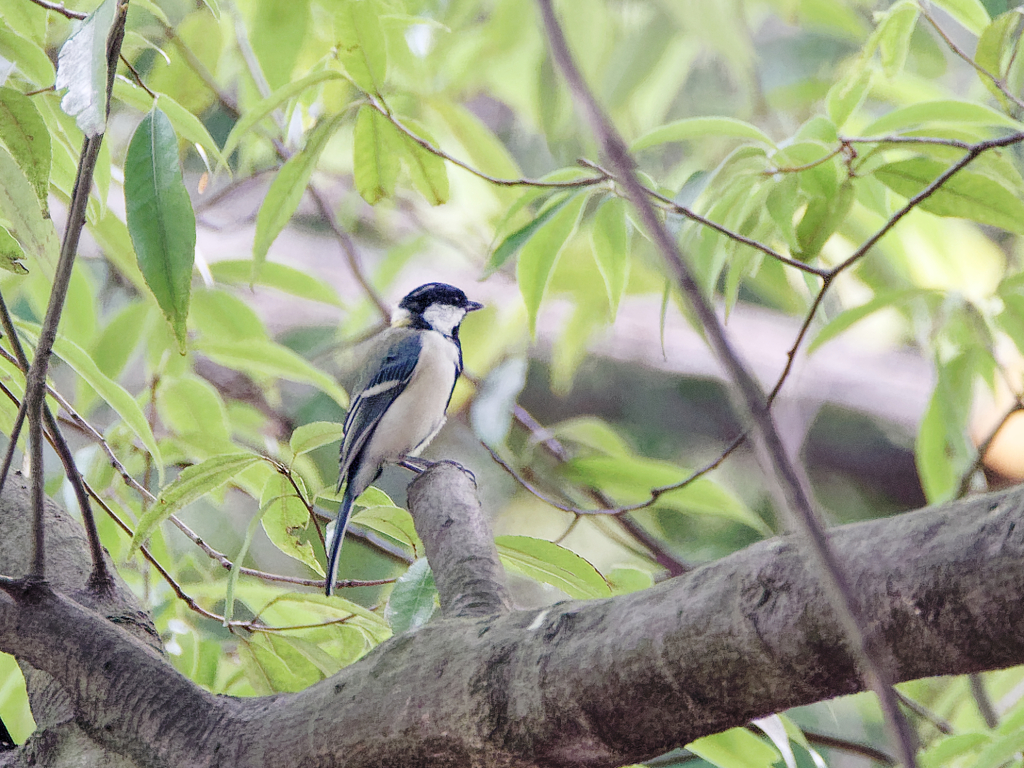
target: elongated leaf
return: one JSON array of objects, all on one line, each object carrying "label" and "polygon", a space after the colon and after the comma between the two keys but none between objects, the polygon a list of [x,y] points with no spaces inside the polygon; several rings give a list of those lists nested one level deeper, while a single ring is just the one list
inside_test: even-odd
[{"label": "elongated leaf", "polygon": [[728,117],[698,117],[678,120],[659,127],[643,135],[632,143],[630,150],[635,152],[665,143],[684,141],[699,138],[726,136],[756,141],[774,147],[774,142],[757,127],[743,121]]},{"label": "elongated leaf", "polygon": [[311,384],[330,396],[344,408],[348,407],[348,396],[335,381],[290,349],[266,339],[248,339],[229,342],[217,340],[201,339],[196,342],[197,349],[221,365],[259,375],[267,375],[295,382]]},{"label": "elongated leaf", "polygon": [[281,552],[303,563],[320,576],[325,575],[323,568],[315,556],[311,543],[307,540],[303,541],[301,536],[308,528],[310,521],[309,512],[286,477],[277,472],[268,478],[261,495],[262,525],[269,539]]},{"label": "elongated leaf", "polygon": [[25,176],[14,159],[5,148],[0,147],[0,178],[4,179],[0,187],[0,222],[16,240],[28,258],[43,267],[45,274],[52,275],[59,253],[59,243],[56,231],[50,218],[44,214],[33,186]]},{"label": "elongated leaf", "polygon": [[107,106],[106,91],[108,77],[106,43],[115,19],[117,0],[104,0],[80,25],[62,47],[59,54],[55,86],[56,90],[68,89],[60,104],[65,113],[75,118],[78,126],[86,136],[96,136],[105,130]]},{"label": "elongated leaf", "polygon": [[567,204],[538,229],[522,248],[517,265],[517,281],[527,309],[531,334],[535,334],[538,311],[552,273],[563,248],[576,229],[588,195],[580,194],[572,197]]},{"label": "elongated leaf", "polygon": [[177,138],[169,119],[161,110],[155,108],[139,124],[130,142],[125,162],[126,221],[141,271],[174,333],[181,351],[185,350],[186,332],[195,250],[196,226],[194,212],[184,183],[179,161]]},{"label": "elongated leaf", "polygon": [[[1024,204],[1014,192],[993,179],[970,170],[961,170],[919,205],[922,209],[938,215],[963,218],[998,227],[1024,235]],[[947,169],[941,161],[918,157],[885,165],[875,171],[875,177],[891,189],[906,197],[913,197]]]},{"label": "elongated leaf", "polygon": [[[636,503],[648,497],[651,489],[675,484],[686,478],[689,473],[677,466],[667,462],[635,456],[593,456],[578,456],[565,465],[565,471],[583,482],[600,487],[615,498],[622,499],[624,503]],[[760,517],[746,507],[741,500],[725,488],[707,477],[701,477],[685,486],[662,494],[656,505],[687,513],[712,515],[740,522],[756,530],[763,535],[770,535],[771,531]]]},{"label": "elongated leaf", "polygon": [[253,273],[257,276],[270,247],[296,210],[309,181],[320,154],[345,114],[339,113],[320,122],[311,133],[304,148],[289,159],[279,171],[270,186],[258,213],[253,251]]},{"label": "elongated leaf", "polygon": [[253,283],[273,288],[298,297],[339,307],[343,304],[336,291],[326,282],[287,265],[274,262],[265,262],[254,282],[252,278],[252,260],[223,260],[210,264],[210,271],[216,281],[247,286]]},{"label": "elongated leaf", "polygon": [[[985,29],[979,39],[974,58],[979,67],[1000,80],[1005,79],[1011,58],[1020,44],[1020,28],[1024,15],[1020,8],[1015,8],[997,17]],[[978,76],[982,83],[1001,103],[1006,109],[1010,106],[1007,98],[985,73],[978,72]]]},{"label": "elongated leaf", "polygon": [[0,88],[0,138],[36,191],[43,214],[47,214],[51,155],[50,134],[42,117],[30,98],[10,88]]},{"label": "elongated leaf", "polygon": [[822,327],[808,347],[807,354],[809,354],[856,323],[877,311],[892,306],[896,306],[912,299],[933,292],[925,289],[916,289],[903,291],[887,292],[879,295],[862,305],[844,310]]},{"label": "elongated leaf", "polygon": [[299,426],[294,431],[290,440],[291,452],[297,456],[306,453],[324,445],[340,440],[344,432],[342,424],[330,422],[313,422]]},{"label": "elongated leaf", "polygon": [[981,35],[990,20],[988,12],[980,0],[934,0],[936,5],[946,11],[970,31],[976,35]]},{"label": "elongated leaf", "polygon": [[874,73],[872,68],[865,66],[854,70],[836,83],[828,92],[825,102],[828,115],[837,127],[842,127],[848,119],[864,101],[870,89]]},{"label": "elongated leaf", "polygon": [[4,25],[0,25],[0,57],[7,60],[5,64],[5,73],[9,63],[14,62],[25,78],[41,87],[46,87],[53,83],[55,76],[55,72],[51,61],[41,46],[34,41],[22,36]]},{"label": "elongated leaf", "polygon": [[[408,170],[415,187],[431,205],[440,205],[448,201],[450,190],[446,167],[443,159],[427,150],[403,134],[398,134],[399,145],[402,150],[402,159]],[[437,144],[432,135],[421,125],[413,120],[406,118],[401,122],[436,148]]]},{"label": "elongated leaf", "polygon": [[356,189],[366,202],[373,205],[382,200],[393,196],[401,164],[400,159],[402,139],[388,119],[370,106],[362,106],[358,112],[354,132],[353,161],[353,172]]},{"label": "elongated leaf", "polygon": [[883,71],[888,78],[893,78],[902,72],[909,50],[911,37],[917,22],[919,11],[918,5],[910,0],[902,0],[891,7],[885,14],[877,30],[879,47]]},{"label": "elongated leaf", "polygon": [[395,635],[415,629],[427,623],[436,609],[437,592],[433,576],[426,558],[420,558],[397,580],[385,608],[385,617]]},{"label": "elongated leaf", "polygon": [[131,105],[142,112],[150,112],[155,106],[164,112],[179,137],[195,145],[199,146],[220,164],[226,164],[226,159],[201,120],[168,95],[158,93],[156,99],[142,89],[124,80],[118,79],[114,85],[113,93],[115,97]]},{"label": "elongated leaf", "polygon": [[687,745],[687,749],[713,765],[723,768],[772,768],[776,762],[781,760],[781,755],[773,746],[768,744],[754,734],[742,728],[734,728],[727,731],[699,739]]},{"label": "elongated leaf", "polygon": [[625,201],[620,198],[611,198],[602,204],[594,216],[591,235],[594,257],[605,285],[609,303],[611,319],[614,320],[628,281],[630,258],[628,243],[628,230]]},{"label": "elongated leaf", "polygon": [[130,555],[145,541],[157,526],[179,510],[225,484],[233,477],[262,459],[258,455],[249,453],[233,453],[216,456],[184,469],[172,483],[163,488],[157,500],[141,519],[132,538]]},{"label": "elongated leaf", "polygon": [[549,541],[523,536],[500,536],[495,541],[503,564],[507,568],[544,583],[550,584],[567,593],[572,598],[585,599],[611,596],[611,589],[603,577],[589,562],[573,552]]},{"label": "elongated leaf", "polygon": [[338,39],[338,56],[346,71],[360,89],[376,94],[384,86],[387,70],[387,54],[385,37],[380,25],[378,7],[370,0],[336,4],[335,29]]},{"label": "elongated leaf", "polygon": [[[158,468],[162,480],[164,468],[162,456],[148,422],[140,406],[128,392],[101,372],[91,356],[80,347],[59,334],[53,346],[53,353],[70,366],[118,415],[140,440],[151,455]],[[35,345],[40,329],[37,324],[16,320],[16,324]]]},{"label": "elongated leaf", "polygon": [[485,269],[485,274],[491,274],[499,268],[522,248],[537,231],[541,227],[564,207],[568,203],[575,193],[564,193],[552,197],[534,219],[505,238],[493,252]]},{"label": "elongated leaf", "polygon": [[949,99],[923,102],[896,109],[876,120],[863,130],[864,135],[876,136],[932,124],[977,125],[1009,128],[1013,130],[1024,130],[1024,125],[1005,114],[980,103]]},{"label": "elongated leaf", "polygon": [[[417,533],[411,514],[405,509],[387,503],[382,505],[368,506],[357,513],[352,521],[365,528],[371,529],[391,538],[410,549],[415,554],[420,554],[424,552],[424,546]],[[363,503],[364,492],[357,501],[359,505]]]},{"label": "elongated leaf", "polygon": [[223,155],[229,157],[246,133],[265,119],[275,110],[308,88],[326,81],[344,79],[344,74],[331,70],[320,70],[283,85],[264,99],[245,111],[233,127],[224,144]]}]

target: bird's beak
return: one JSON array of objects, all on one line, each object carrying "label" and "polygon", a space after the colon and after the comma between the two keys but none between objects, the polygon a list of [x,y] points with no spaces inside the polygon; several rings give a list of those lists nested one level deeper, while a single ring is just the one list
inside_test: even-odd
[{"label": "bird's beak", "polygon": [[466,313],[482,309],[484,306],[484,304],[478,302],[472,301],[467,301],[465,308]]}]

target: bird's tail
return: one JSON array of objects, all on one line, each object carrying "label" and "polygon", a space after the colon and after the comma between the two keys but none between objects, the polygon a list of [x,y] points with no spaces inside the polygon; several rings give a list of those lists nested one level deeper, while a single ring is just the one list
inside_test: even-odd
[{"label": "bird's tail", "polygon": [[325,592],[327,596],[331,596],[333,592],[339,563],[339,558],[349,517],[352,509],[354,499],[350,492],[351,488],[351,482],[346,487],[334,526],[331,540],[328,547],[328,555]]}]

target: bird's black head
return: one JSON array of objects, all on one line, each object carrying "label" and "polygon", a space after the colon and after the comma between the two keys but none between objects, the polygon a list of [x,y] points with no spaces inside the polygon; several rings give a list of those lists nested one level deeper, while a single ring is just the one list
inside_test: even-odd
[{"label": "bird's black head", "polygon": [[406,295],[399,304],[399,311],[394,320],[395,324],[435,330],[447,336],[457,336],[458,326],[465,314],[483,308],[482,304],[469,300],[461,289],[444,283],[428,283],[417,288]]},{"label": "bird's black head", "polygon": [[399,306],[414,315],[421,315],[430,306],[435,304],[450,306],[467,311],[472,311],[483,307],[480,303],[469,301],[462,289],[443,283],[428,283],[413,290],[402,299]]}]

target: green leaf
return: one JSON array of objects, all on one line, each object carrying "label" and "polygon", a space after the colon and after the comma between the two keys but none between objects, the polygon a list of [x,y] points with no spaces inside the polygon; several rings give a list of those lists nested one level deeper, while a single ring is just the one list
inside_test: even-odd
[{"label": "green leaf", "polygon": [[[441,205],[448,201],[450,192],[449,183],[445,161],[440,157],[427,150],[404,134],[398,133],[399,146],[403,149],[402,159],[412,179],[414,186],[431,205]],[[401,123],[435,147],[438,145],[431,135],[422,125],[405,117]]]},{"label": "green leaf", "polygon": [[278,0],[258,0],[253,4],[254,12],[250,17],[252,50],[259,61],[262,72],[271,88],[277,88],[289,81],[300,54],[309,46],[310,2],[283,3]]},{"label": "green leaf", "polygon": [[401,165],[399,153],[402,146],[402,141],[396,129],[386,117],[371,107],[363,105],[358,112],[354,132],[353,157],[353,172],[356,189],[364,200],[371,205],[394,195],[395,187]]},{"label": "green leaf", "polygon": [[176,133],[183,139],[195,145],[199,145],[220,164],[226,165],[226,158],[200,119],[167,94],[158,93],[156,99],[142,89],[122,79],[117,79],[114,85],[113,96],[131,105],[142,112],[148,112],[155,108],[161,109],[170,121]]},{"label": "green leaf", "polygon": [[193,375],[186,374],[181,376],[161,377],[156,392],[156,406],[162,423],[170,430],[179,435],[199,437],[211,448],[211,452],[231,452],[230,443],[231,430],[226,407],[217,390],[205,380]]},{"label": "green leaf", "polygon": [[1024,130],[1024,124],[996,110],[981,103],[949,99],[917,103],[893,110],[875,121],[862,130],[865,136],[876,136],[928,125],[945,124],[956,126],[977,125]]},{"label": "green leaf", "polygon": [[177,138],[169,119],[161,110],[155,108],[140,123],[131,139],[125,161],[125,191],[127,225],[137,256],[139,267],[176,337],[180,351],[184,354],[195,249],[196,227],[195,217],[180,167]]},{"label": "green leaf", "polygon": [[[413,519],[410,513],[403,508],[394,506],[390,501],[383,503],[368,506],[353,517],[353,522],[389,537],[410,549],[415,553],[420,553],[424,552],[424,546],[416,531]],[[364,493],[357,500],[357,504],[365,504],[364,497],[368,494]]]},{"label": "green leaf", "polygon": [[88,138],[103,133],[106,124],[107,108],[107,39],[115,20],[119,0],[104,0],[101,4],[84,20],[62,46],[59,54],[55,85],[56,90],[68,89],[61,102],[61,107],[65,113],[75,118],[76,124]]},{"label": "green leaf", "polygon": [[891,291],[880,294],[865,304],[842,311],[822,327],[808,347],[807,354],[809,355],[818,348],[856,323],[870,315],[882,309],[899,305],[914,298],[935,293],[927,289],[913,289],[902,291]]},{"label": "green leaf", "polygon": [[25,255],[21,246],[8,231],[5,227],[0,226],[0,268],[18,274],[27,274],[28,270],[20,261]]},{"label": "green leaf", "polygon": [[22,36],[5,26],[0,25],[0,57],[16,63],[19,70],[27,79],[41,87],[47,87],[55,81],[55,72],[51,61],[44,50],[35,42]]},{"label": "green leaf", "polygon": [[30,98],[10,88],[0,87],[0,139],[7,148],[35,190],[43,213],[47,214],[51,156],[50,134],[42,117]]},{"label": "green leaf", "polygon": [[307,540],[303,540],[302,534],[307,531],[310,523],[310,515],[308,509],[299,497],[287,477],[279,473],[275,473],[268,478],[261,495],[262,525],[269,539],[280,551],[306,565],[321,577],[325,575],[323,568],[316,557],[311,543]]},{"label": "green leaf", "polygon": [[[958,172],[930,196],[921,202],[919,207],[937,215],[964,218],[1005,229],[1018,234],[1024,234],[1024,204],[1015,193],[996,180],[967,169]],[[923,157],[917,157],[884,165],[875,171],[874,176],[891,189],[907,198],[914,197],[948,168],[942,162]]]},{"label": "green leaf", "polygon": [[290,441],[290,450],[297,456],[306,453],[324,445],[339,441],[344,431],[343,425],[332,422],[314,422],[298,426],[292,434]]},{"label": "green leaf", "polygon": [[874,74],[874,70],[868,67],[857,67],[831,87],[825,99],[827,113],[835,126],[841,127],[863,102],[870,90]]},{"label": "green leaf", "polygon": [[426,558],[420,558],[412,564],[406,572],[396,581],[385,608],[385,618],[395,635],[419,628],[427,623],[436,609],[437,592],[433,576]]},{"label": "green leaf", "polygon": [[216,281],[248,286],[254,283],[273,288],[297,297],[340,307],[342,303],[336,291],[326,282],[290,266],[274,262],[264,262],[254,282],[252,278],[252,260],[222,260],[210,264],[210,271]]},{"label": "green leaf", "polygon": [[0,147],[0,178],[4,179],[0,187],[0,222],[24,250],[25,256],[43,267],[46,274],[52,275],[59,253],[59,243],[53,223],[43,212],[34,188],[7,149]]},{"label": "green leaf", "polygon": [[485,268],[485,274],[490,275],[499,268],[522,248],[537,231],[541,227],[564,207],[578,193],[574,192],[553,195],[534,219],[505,238],[493,252]]},{"label": "green leaf", "polygon": [[[668,462],[627,455],[603,456],[577,456],[565,465],[565,471],[573,478],[600,488],[610,495],[627,503],[636,503],[648,499],[651,489],[673,485],[685,479],[690,472]],[[771,535],[771,531],[761,519],[743,504],[741,500],[722,486],[707,477],[701,477],[685,486],[662,494],[655,506],[671,508],[681,512],[717,516],[745,524],[763,535]]]},{"label": "green leaf", "polygon": [[937,740],[921,753],[919,761],[920,768],[947,768],[948,766],[962,764],[957,759],[971,752],[975,752],[981,747],[992,742],[992,733],[969,732],[947,736]]},{"label": "green leaf", "polygon": [[257,375],[265,375],[315,386],[333,399],[345,409],[348,405],[348,396],[332,378],[313,366],[306,360],[288,348],[269,340],[254,338],[230,342],[218,340],[200,339],[195,342],[195,347],[216,362],[227,367]]},{"label": "green leaf", "polygon": [[265,98],[246,110],[232,128],[224,144],[223,155],[229,157],[246,133],[266,118],[275,110],[308,88],[329,80],[343,80],[344,76],[340,73],[332,70],[320,70],[283,85]]},{"label": "green leaf", "polygon": [[500,536],[495,540],[501,560],[506,568],[562,590],[572,598],[583,599],[607,597],[611,595],[611,588],[594,566],[575,553],[549,541],[523,536]]},{"label": "green leaf", "polygon": [[367,92],[377,93],[384,87],[387,71],[387,57],[385,37],[379,22],[379,8],[369,0],[336,4],[335,21],[335,31],[338,38],[338,57],[346,71],[358,87]]},{"label": "green leaf", "polygon": [[[59,334],[53,346],[53,353],[67,364],[109,405],[140,440],[152,457],[158,468],[162,480],[164,470],[162,456],[148,422],[140,406],[128,392],[101,372],[90,355],[81,348]],[[37,341],[40,328],[37,324],[16,320],[16,325],[23,331],[33,344]]]},{"label": "green leaf", "polygon": [[[980,36],[974,58],[977,65],[990,74],[1001,80],[1005,79],[1010,62],[1020,43],[1020,27],[1024,14],[1020,8],[1015,8],[999,16],[988,25]],[[982,83],[1000,102],[1006,109],[1010,107],[1009,101],[989,77],[978,71],[978,76]]]},{"label": "green leaf", "polygon": [[887,78],[894,78],[902,72],[909,51],[911,38],[918,19],[919,7],[910,0],[904,0],[890,7],[878,29],[878,40],[883,71]]},{"label": "green leaf", "polygon": [[513,179],[520,175],[520,169],[506,147],[477,116],[460,104],[448,102],[440,102],[431,105],[443,117],[450,131],[455,138],[465,149],[474,167],[499,178]]},{"label": "green leaf", "polygon": [[268,190],[257,216],[253,253],[253,274],[258,275],[270,247],[298,207],[320,155],[337,126],[344,117],[344,113],[338,113],[318,123],[307,140],[305,147],[290,158],[278,172]]},{"label": "green leaf", "polygon": [[628,281],[630,259],[625,200],[615,197],[607,200],[599,207],[593,218],[591,236],[594,257],[605,285],[609,303],[611,319],[614,320]]},{"label": "green leaf", "polygon": [[782,759],[777,749],[754,734],[743,728],[734,728],[724,732],[705,737],[686,745],[687,749],[718,768],[773,768],[774,764]]},{"label": "green leaf", "polygon": [[800,247],[799,257],[807,260],[817,255],[828,240],[843,223],[852,206],[855,197],[853,183],[849,181],[840,187],[834,195],[814,197],[809,202],[804,214],[796,228],[797,240]]},{"label": "green leaf", "polygon": [[517,281],[527,309],[531,334],[535,336],[537,315],[549,281],[563,248],[575,231],[588,195],[581,194],[572,196],[566,205],[535,231],[522,248],[517,265]]},{"label": "green leaf", "polygon": [[156,501],[140,520],[132,539],[129,556],[148,538],[156,527],[179,510],[210,492],[219,488],[248,467],[262,460],[260,456],[250,453],[231,453],[212,457],[200,463],[185,468],[172,483],[163,488]]},{"label": "green leaf", "polygon": [[636,139],[630,146],[630,151],[635,152],[669,142],[676,142],[709,137],[732,137],[753,140],[774,147],[774,143],[768,136],[755,126],[740,120],[728,117],[699,117],[682,119],[660,126]]},{"label": "green leaf", "polygon": [[981,35],[986,27],[990,22],[989,14],[980,0],[934,0],[935,4],[947,12],[968,30],[976,35]]}]

